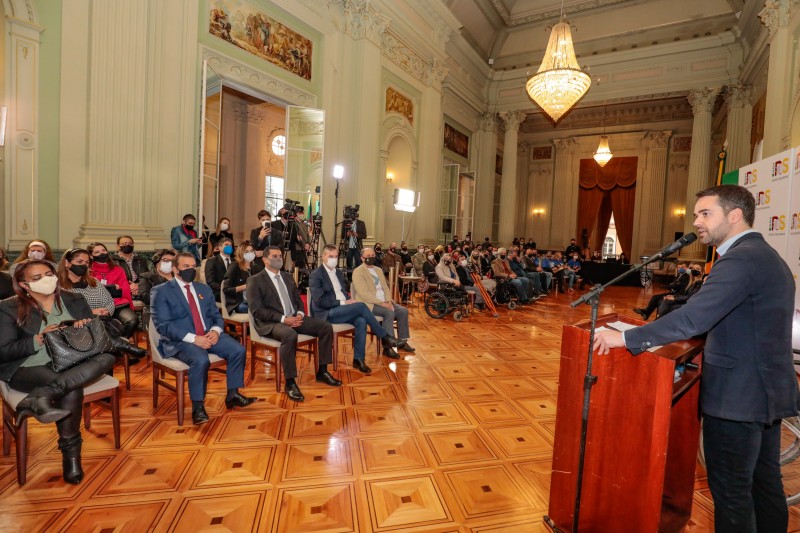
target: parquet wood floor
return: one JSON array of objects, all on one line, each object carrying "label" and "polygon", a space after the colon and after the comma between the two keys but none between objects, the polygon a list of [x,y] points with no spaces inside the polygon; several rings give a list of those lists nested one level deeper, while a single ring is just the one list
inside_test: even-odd
[{"label": "parquet wood floor", "polygon": [[[275,393],[271,370],[264,365],[244,391],[261,399],[246,409],[227,411],[224,406],[224,377],[211,373],[207,406],[212,422],[198,427],[176,425],[176,402],[168,393],[155,413],[152,409],[151,372],[142,364],[132,369],[132,390],[122,392],[122,451],[114,450],[110,414],[96,408],[91,431],[84,431],[84,482],[76,487],[63,483],[54,426],[30,423],[28,484],[17,486],[13,455],[0,458],[0,532],[62,531],[203,531],[207,530],[297,532],[546,532],[541,520],[547,509],[558,381],[561,325],[588,318],[588,308],[570,309],[570,295],[556,295],[514,312],[502,308],[498,319],[481,312],[464,321],[429,319],[422,309],[411,308],[412,342],[418,351],[398,361],[380,360],[368,349],[373,375],[365,376],[342,364],[337,376],[345,383],[339,390],[316,384],[309,366],[302,371],[301,386],[307,401],[298,405]],[[713,531],[713,507],[703,471],[698,467],[693,513],[687,532]],[[645,302],[650,292],[624,287],[607,290],[601,312],[625,312]],[[800,510],[792,508],[791,531],[800,531]],[[340,349],[342,359],[352,358],[352,348],[343,342]]]}]

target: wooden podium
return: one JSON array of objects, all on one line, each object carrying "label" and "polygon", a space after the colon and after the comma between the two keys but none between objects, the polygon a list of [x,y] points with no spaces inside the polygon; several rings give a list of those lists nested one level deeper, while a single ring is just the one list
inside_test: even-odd
[{"label": "wooden podium", "polygon": [[[675,366],[690,360],[700,366],[703,341],[689,340],[664,346],[655,352],[644,352],[634,358],[625,348],[613,349],[608,355],[600,356],[595,353],[592,373],[599,379],[592,389],[579,521],[579,533],[628,531],[640,533],[681,531],[691,515],[694,479],[700,424],[698,404],[700,369],[685,371],[680,381],[674,383]],[[590,324],[589,320],[563,327],[556,425],[548,515],[560,531],[572,531],[579,451],[584,378],[586,370]],[[598,318],[598,327],[617,320],[636,325],[645,324],[640,320],[613,314]]]}]

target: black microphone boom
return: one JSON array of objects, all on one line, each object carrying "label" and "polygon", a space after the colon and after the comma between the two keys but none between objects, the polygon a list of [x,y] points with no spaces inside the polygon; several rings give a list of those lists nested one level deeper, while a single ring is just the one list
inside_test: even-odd
[{"label": "black microphone boom", "polygon": [[653,260],[657,260],[668,256],[676,252],[686,246],[696,241],[698,237],[695,233],[689,233],[665,247],[650,258]]}]

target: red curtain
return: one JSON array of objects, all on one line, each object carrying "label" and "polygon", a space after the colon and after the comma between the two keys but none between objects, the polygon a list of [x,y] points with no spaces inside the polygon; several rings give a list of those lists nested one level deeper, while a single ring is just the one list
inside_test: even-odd
[{"label": "red curtain", "polygon": [[585,229],[590,239],[596,228],[594,243],[594,250],[601,249],[613,213],[621,249],[630,258],[632,241],[636,178],[638,163],[638,157],[615,157],[602,168],[592,159],[580,159],[579,172],[578,235]]}]

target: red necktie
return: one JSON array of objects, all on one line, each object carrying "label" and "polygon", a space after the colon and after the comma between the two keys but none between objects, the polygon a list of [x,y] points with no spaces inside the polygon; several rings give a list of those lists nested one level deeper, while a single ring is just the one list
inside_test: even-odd
[{"label": "red necktie", "polygon": [[190,284],[186,284],[185,287],[187,294],[187,298],[195,329],[195,333],[201,336],[205,335],[205,331],[203,325],[202,319],[195,299],[192,293],[190,288]]}]

